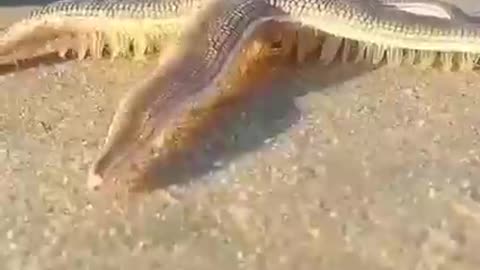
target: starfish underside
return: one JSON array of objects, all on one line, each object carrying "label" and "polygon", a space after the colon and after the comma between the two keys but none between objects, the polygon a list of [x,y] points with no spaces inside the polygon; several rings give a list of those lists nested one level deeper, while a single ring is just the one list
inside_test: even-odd
[{"label": "starfish underside", "polygon": [[160,65],[145,82],[131,90],[120,104],[109,129],[105,144],[97,160],[89,171],[89,186],[96,187],[105,182],[138,183],[157,162],[166,160],[177,150],[189,146],[198,131],[204,127],[212,107],[223,100],[238,95],[249,80],[248,74],[268,58],[278,58],[293,55],[298,62],[314,56],[327,65],[335,61],[393,65],[408,64],[423,68],[436,67],[447,70],[476,68],[480,61],[480,30],[477,18],[468,16],[454,6],[432,0],[335,0],[158,0],[74,1],[58,1],[37,10],[29,17],[7,28],[0,38],[0,62],[6,63],[48,52],[58,52],[63,58],[73,52],[80,60],[87,56],[102,57],[132,56],[141,60],[147,53],[160,52]]}]

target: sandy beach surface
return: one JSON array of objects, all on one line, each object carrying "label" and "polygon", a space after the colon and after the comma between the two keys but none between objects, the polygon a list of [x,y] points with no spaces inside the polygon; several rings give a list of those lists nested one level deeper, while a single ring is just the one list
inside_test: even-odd
[{"label": "sandy beach surface", "polygon": [[[121,59],[72,61],[0,73],[0,222],[0,269],[36,269],[289,269],[370,269],[448,270],[480,268],[480,150],[480,75],[479,71],[463,72],[422,71],[409,67],[372,69],[357,65],[323,67],[317,64],[306,65],[277,76],[248,98],[229,108],[224,120],[208,134],[204,144],[187,160],[168,169],[164,180],[173,184],[136,198],[133,204],[117,206],[103,192],[90,192],[85,185],[87,169],[98,152],[119,99],[154,69],[155,60],[141,63]],[[0,2],[0,24],[6,24],[28,13],[34,3]],[[457,2],[465,10],[472,11],[477,0]]]}]

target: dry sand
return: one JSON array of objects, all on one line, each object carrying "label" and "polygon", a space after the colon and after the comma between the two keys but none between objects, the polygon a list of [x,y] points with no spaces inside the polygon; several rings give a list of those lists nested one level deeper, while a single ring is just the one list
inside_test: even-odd
[{"label": "dry sand", "polygon": [[473,72],[420,71],[410,67],[370,69],[358,66],[324,68],[317,66],[301,68],[272,82],[273,87],[260,91],[231,110],[223,125],[209,134],[211,140],[189,161],[169,170],[172,182],[193,181],[192,185],[170,186],[169,190],[178,200],[170,200],[161,189],[137,198],[128,211],[116,206],[102,193],[89,192],[85,185],[86,170],[98,151],[119,98],[153,69],[154,63],[142,64],[121,60],[112,62],[87,60],[40,67],[0,75],[0,188],[4,191],[0,197],[0,261],[1,269],[254,269],[409,269],[413,270],[480,269],[480,225],[480,73]]}]

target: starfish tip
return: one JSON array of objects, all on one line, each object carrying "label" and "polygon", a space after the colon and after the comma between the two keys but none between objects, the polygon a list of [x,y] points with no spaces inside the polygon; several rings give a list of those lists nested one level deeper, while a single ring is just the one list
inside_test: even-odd
[{"label": "starfish tip", "polygon": [[91,190],[96,190],[102,185],[104,181],[102,177],[99,174],[91,172],[88,177],[87,182],[87,187]]}]

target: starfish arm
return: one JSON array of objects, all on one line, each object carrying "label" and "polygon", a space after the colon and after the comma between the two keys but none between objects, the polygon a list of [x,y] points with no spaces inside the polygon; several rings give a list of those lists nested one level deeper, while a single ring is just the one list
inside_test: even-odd
[{"label": "starfish arm", "polygon": [[281,18],[276,18],[280,21],[296,22],[333,35],[369,43],[383,44],[384,46],[423,50],[480,53],[480,26],[475,23],[465,23],[452,20],[447,20],[429,16],[423,16],[396,9],[388,8],[379,1],[375,0],[358,1],[354,0],[339,0],[335,1],[319,0],[294,1],[288,0],[266,0],[273,6],[283,11],[286,15]]},{"label": "starfish arm", "polygon": [[[10,62],[33,57],[44,53],[57,52],[63,58],[70,49],[76,54],[77,58],[81,59],[89,55],[95,58],[103,57],[105,48],[112,59],[118,56],[131,56],[140,60],[144,58],[144,54],[159,50],[178,38],[184,28],[184,22],[204,5],[205,0],[136,0],[90,1],[86,0],[66,1],[61,0],[44,6],[33,11],[30,16],[14,24],[0,33],[0,62]],[[384,6],[420,15],[425,15],[452,19],[458,22],[479,22],[478,17],[468,16],[456,6],[435,0],[380,0]]]},{"label": "starfish arm", "polygon": [[47,52],[58,52],[63,57],[70,48],[76,52],[79,59],[84,58],[88,53],[97,58],[102,56],[104,48],[108,48],[111,57],[129,55],[131,45],[134,49],[134,56],[141,58],[147,50],[156,49],[162,44],[169,43],[180,35],[184,23],[191,14],[200,8],[203,0],[167,0],[159,1],[151,0],[109,1],[58,1],[47,5],[33,11],[30,16],[12,25],[0,33],[0,62],[8,62],[28,58]]},{"label": "starfish arm", "polygon": [[447,19],[452,19],[458,21],[466,22],[470,22],[475,20],[475,18],[468,15],[460,8],[452,4],[446,2],[434,0],[382,0],[382,3],[386,6],[390,6],[401,10],[419,15],[430,16]]},{"label": "starfish arm", "polygon": [[233,0],[231,1],[211,1],[198,15],[193,17],[187,28],[179,46],[170,46],[162,55],[162,62],[152,76],[124,98],[114,116],[102,152],[90,170],[88,184],[93,189],[106,181],[123,180],[132,180],[142,176],[156,160],[168,157],[171,151],[187,143],[183,136],[187,136],[197,127],[202,127],[201,115],[205,112],[217,101],[230,95],[229,90],[218,86],[234,64],[242,50],[264,19],[270,18],[274,9],[263,1],[251,0]]}]

